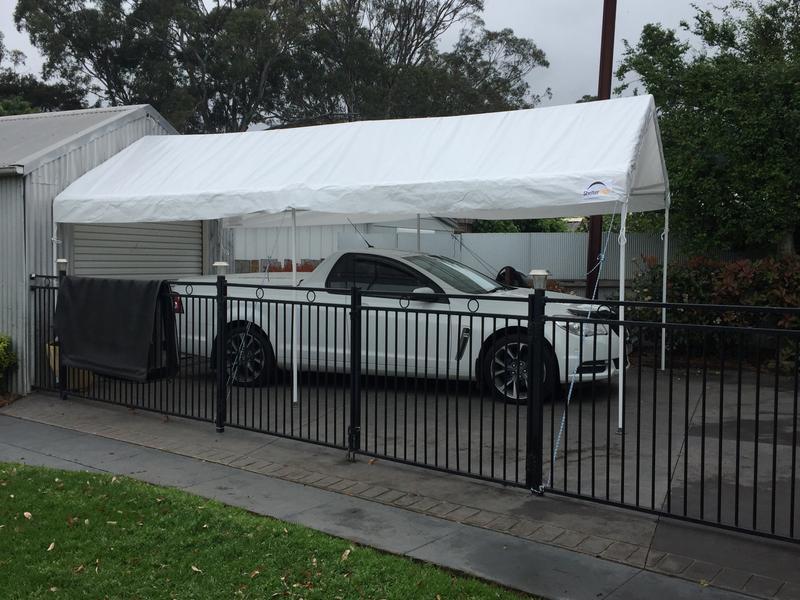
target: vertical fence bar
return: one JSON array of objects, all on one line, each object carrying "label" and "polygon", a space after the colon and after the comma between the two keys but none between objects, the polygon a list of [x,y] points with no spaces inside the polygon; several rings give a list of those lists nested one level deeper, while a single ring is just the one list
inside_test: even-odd
[{"label": "vertical fence bar", "polygon": [[216,430],[219,434],[224,431],[226,417],[227,389],[226,348],[227,302],[227,283],[224,275],[218,274],[216,282],[216,302],[217,306],[216,333],[216,403],[215,420]]},{"label": "vertical fence bar", "polygon": [[543,422],[543,362],[545,294],[543,289],[536,289],[533,295],[529,297],[528,308],[528,343],[531,350],[528,354],[528,363],[527,368],[531,382],[528,388],[526,446],[526,487],[537,493],[542,493]]},{"label": "vertical fence bar", "polygon": [[350,369],[351,391],[350,424],[348,430],[348,459],[354,462],[356,452],[360,450],[361,394],[361,328],[362,310],[361,293],[359,288],[353,287],[351,291],[351,322]]},{"label": "vertical fence bar", "polygon": [[[61,339],[59,335],[57,368],[58,366],[58,386],[60,399],[66,400],[68,395],[68,370],[64,363],[64,356],[61,345]],[[58,269],[58,286],[60,291],[63,282],[67,275],[67,259],[57,259]],[[57,298],[58,292],[56,292],[56,300]]]}]

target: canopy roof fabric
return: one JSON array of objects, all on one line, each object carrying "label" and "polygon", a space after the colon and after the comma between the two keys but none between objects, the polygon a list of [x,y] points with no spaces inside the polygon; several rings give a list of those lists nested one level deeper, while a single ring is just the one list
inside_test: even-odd
[{"label": "canopy roof fabric", "polygon": [[298,225],[393,220],[420,214],[448,217],[492,219],[535,218],[612,213],[624,204],[629,212],[665,209],[667,181],[653,99],[650,95],[604,101],[506,112],[452,117],[372,121],[247,133],[144,137],[67,187],[55,200],[54,216],[57,223],[148,222],[227,218],[230,225],[259,226],[277,223],[286,211],[296,209]]}]

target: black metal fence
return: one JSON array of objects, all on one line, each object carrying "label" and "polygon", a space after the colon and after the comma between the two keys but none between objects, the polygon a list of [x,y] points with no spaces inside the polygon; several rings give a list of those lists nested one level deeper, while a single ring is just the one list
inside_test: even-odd
[{"label": "black metal fence", "polygon": [[[564,494],[679,518],[798,541],[797,478],[798,375],[800,371],[800,310],[601,301],[531,295],[440,296],[236,284],[223,278],[173,284],[182,366],[178,378],[138,385],[71,370],[62,383],[68,394],[212,422],[340,448],[352,455],[373,456],[546,492]],[[53,280],[33,281],[34,380],[38,388],[57,390],[57,347],[51,321],[57,291]]]}]

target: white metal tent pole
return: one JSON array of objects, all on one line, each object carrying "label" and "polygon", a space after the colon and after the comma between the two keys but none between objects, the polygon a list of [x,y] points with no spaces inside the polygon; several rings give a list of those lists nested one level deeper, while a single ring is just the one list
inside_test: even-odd
[{"label": "white metal tent pole", "polygon": [[421,218],[420,213],[417,213],[417,252],[421,252]]},{"label": "white metal tent pole", "polygon": [[[292,356],[292,403],[298,403],[298,356],[299,352],[298,319],[297,305],[293,302],[293,341],[292,345],[293,349]],[[291,210],[292,232],[292,273],[293,301],[296,301],[297,271],[296,263],[297,259],[296,211],[293,207]]]},{"label": "white metal tent pole", "polygon": [[[665,210],[665,218],[663,234],[663,248],[662,271],[662,303],[667,304],[667,288],[668,266],[669,236],[669,215],[670,211],[669,202],[669,195],[667,195],[667,204]],[[661,371],[665,370],[666,366],[666,330],[667,310],[665,306],[662,306],[662,322],[661,347]]]},{"label": "white metal tent pole", "polygon": [[[618,339],[618,358],[619,362],[618,375],[618,431],[622,432],[624,425],[624,413],[623,406],[625,375],[625,370],[627,359],[625,348],[625,328],[623,324],[625,317],[625,308],[623,303],[619,307],[619,320],[621,324],[619,328]],[[625,302],[626,242],[627,202],[622,207],[619,239],[619,296],[620,302]]]}]

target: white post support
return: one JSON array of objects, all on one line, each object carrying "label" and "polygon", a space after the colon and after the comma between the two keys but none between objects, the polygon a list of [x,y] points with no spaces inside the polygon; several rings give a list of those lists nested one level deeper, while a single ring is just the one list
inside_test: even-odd
[{"label": "white post support", "polygon": [[[627,360],[626,351],[625,328],[623,324],[625,317],[625,309],[624,305],[619,305],[619,315],[620,325],[618,335],[618,358],[619,362],[618,377],[618,432],[622,432],[624,425],[624,410],[623,401],[624,397],[625,369]],[[621,222],[619,238],[619,301],[625,302],[626,268],[626,236],[627,204],[623,204],[621,215]]]},{"label": "white post support", "polygon": [[[292,403],[298,403],[298,358],[299,354],[298,315],[296,300],[297,296],[296,289],[293,289],[292,295],[293,303],[292,313],[293,315],[292,372]],[[292,255],[291,259],[292,265],[292,287],[296,288],[297,284],[297,238],[296,231],[297,227],[296,220],[296,211],[293,207],[291,210],[292,232]]]},{"label": "white post support", "polygon": [[[662,271],[662,303],[667,304],[667,288],[669,245],[669,215],[670,211],[669,204],[669,196],[668,194],[665,212],[665,218],[663,234],[663,248]],[[661,356],[661,369],[663,372],[666,368],[666,333],[667,309],[662,305]]]},{"label": "white post support", "polygon": [[417,218],[417,252],[421,252],[421,217],[419,213],[418,212],[416,216]]}]

